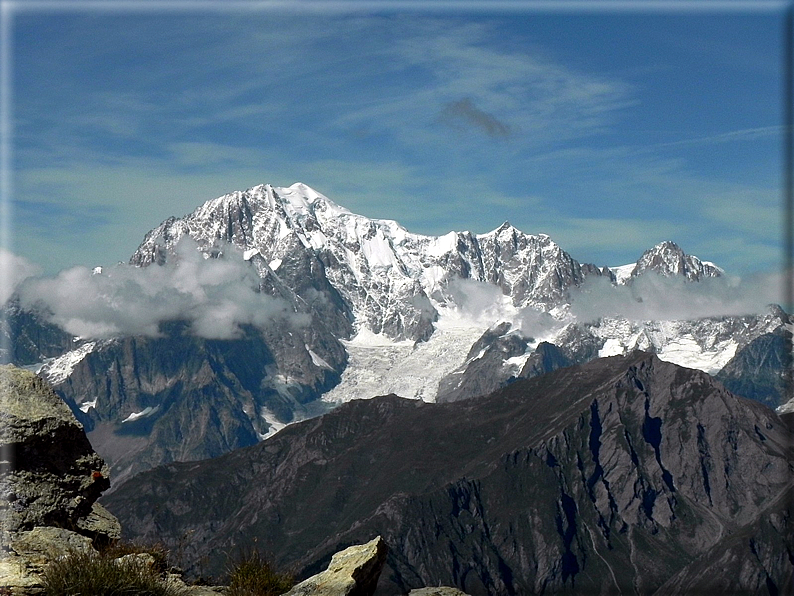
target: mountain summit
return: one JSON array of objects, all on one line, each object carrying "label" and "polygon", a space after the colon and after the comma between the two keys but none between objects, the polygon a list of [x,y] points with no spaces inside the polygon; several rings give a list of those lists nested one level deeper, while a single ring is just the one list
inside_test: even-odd
[{"label": "mountain summit", "polygon": [[722,275],[722,269],[709,262],[705,262],[694,256],[685,254],[678,245],[671,241],[665,241],[644,252],[632,272],[632,276],[636,276],[648,271],[653,271],[661,275],[670,276],[680,275],[691,281],[697,281],[706,277],[718,277]]},{"label": "mountain summit", "polygon": [[439,237],[412,234],[395,221],[372,219],[352,213],[301,183],[285,188],[262,185],[211,200],[183,218],[170,218],[148,234],[129,262],[141,266],[168,261],[181,237],[190,235],[208,255],[229,243],[241,250],[248,259],[257,258],[256,267],[263,278],[274,276],[293,289],[308,285],[331,301],[342,300],[344,310],[362,328],[395,340],[425,340],[431,335],[438,312],[433,302],[455,301],[446,288],[453,279],[467,279],[498,286],[514,307],[534,307],[545,310],[564,304],[570,287],[581,284],[587,276],[609,275],[608,270],[578,263],[546,235],[528,235],[506,223],[490,233],[475,235],[468,232],[452,232]]}]

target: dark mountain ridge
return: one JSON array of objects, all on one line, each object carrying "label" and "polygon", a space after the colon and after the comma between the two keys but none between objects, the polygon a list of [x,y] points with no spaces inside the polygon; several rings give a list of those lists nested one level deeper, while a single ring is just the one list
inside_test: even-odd
[{"label": "dark mountain ridge", "polygon": [[379,589],[385,595],[436,583],[455,585],[471,594],[590,593],[661,594],[699,589],[778,594],[791,585],[794,562],[791,503],[793,448],[791,431],[768,407],[733,395],[705,373],[668,364],[647,353],[637,352],[566,368],[532,379],[518,381],[486,397],[449,404],[431,404],[389,396],[345,404],[329,414],[291,426],[263,442],[204,462],[167,464],[130,479],[104,500],[131,538],[158,539],[175,548],[186,534],[191,536],[185,559],[192,573],[221,571],[227,553],[256,544],[275,555],[277,562],[313,574],[341,547],[382,534],[391,548]]}]

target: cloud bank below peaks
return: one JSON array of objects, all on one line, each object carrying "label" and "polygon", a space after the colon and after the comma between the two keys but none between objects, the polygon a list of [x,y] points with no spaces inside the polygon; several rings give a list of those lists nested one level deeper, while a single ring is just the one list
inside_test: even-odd
[{"label": "cloud bank below peaks", "polygon": [[666,277],[649,272],[633,279],[628,285],[614,285],[606,278],[589,278],[580,287],[572,289],[570,313],[581,321],[593,321],[603,317],[620,317],[637,321],[660,320],[688,320],[701,318],[758,314],[767,310],[770,304],[782,304],[784,277],[783,273],[758,275],[742,279],[725,276],[701,279],[697,282],[689,282],[680,277]]},{"label": "cloud bank below peaks", "polygon": [[176,256],[163,266],[153,265],[141,268],[123,264],[99,272],[80,266],[64,270],[54,277],[28,278],[17,287],[21,307],[40,312],[50,321],[76,336],[89,339],[100,339],[128,335],[160,336],[160,323],[179,320],[189,322],[194,335],[209,339],[233,339],[241,334],[240,325],[264,326],[276,319],[284,319],[295,325],[306,324],[306,315],[296,314],[286,301],[259,291],[260,279],[253,267],[230,245],[222,258],[206,258],[191,238],[183,237],[176,246]]}]

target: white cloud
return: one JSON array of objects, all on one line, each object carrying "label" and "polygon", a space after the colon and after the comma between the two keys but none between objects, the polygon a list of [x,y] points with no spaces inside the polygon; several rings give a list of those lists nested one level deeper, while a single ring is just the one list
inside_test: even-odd
[{"label": "white cloud", "polygon": [[205,259],[192,240],[186,237],[179,242],[176,258],[166,265],[141,268],[120,264],[96,274],[86,267],[75,267],[61,272],[55,277],[31,278],[18,287],[22,307],[36,309],[46,314],[50,320],[75,336],[95,339],[126,335],[158,336],[160,323],[176,320],[188,320],[194,334],[205,338],[228,339],[239,335],[241,325],[265,326],[274,319],[283,319],[299,325],[306,322],[304,315],[296,315],[285,301],[257,291],[260,280],[255,271],[231,246],[223,258]]},{"label": "white cloud", "polygon": [[590,278],[581,286],[573,290],[571,313],[583,321],[594,320],[604,316],[619,316],[638,321],[649,320],[686,320],[709,317],[756,314],[766,311],[768,304],[782,304],[783,274],[762,274],[742,279],[729,277],[705,278],[698,282],[688,282],[680,277],[665,277],[647,272],[628,285],[620,286],[612,285],[607,278]]},{"label": "white cloud", "polygon": [[20,283],[27,278],[41,273],[41,267],[20,256],[15,255],[9,251],[0,248],[0,304],[5,304]]},{"label": "white cloud", "polygon": [[453,278],[447,286],[446,290],[461,313],[469,319],[487,327],[491,327],[501,322],[506,321],[511,323],[513,329],[518,330],[524,337],[534,337],[546,335],[550,330],[561,327],[562,323],[554,318],[548,313],[529,307],[518,309],[514,307],[510,298],[504,295],[498,286],[468,278]]}]

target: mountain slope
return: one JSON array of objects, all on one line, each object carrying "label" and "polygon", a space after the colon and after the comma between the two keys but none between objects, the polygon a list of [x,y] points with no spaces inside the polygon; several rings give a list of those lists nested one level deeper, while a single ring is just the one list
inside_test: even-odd
[{"label": "mountain slope", "polygon": [[711,554],[731,535],[749,531],[751,539],[731,546],[731,552],[749,556],[750,573],[729,567],[719,578],[705,577],[715,589],[722,581],[751,592],[780,590],[792,579],[792,560],[778,557],[778,545],[791,544],[792,528],[780,498],[792,489],[792,433],[772,411],[757,403],[735,397],[705,374],[661,361],[641,352],[567,368],[513,384],[488,397],[451,404],[430,404],[390,397],[351,402],[322,417],[291,426],[263,443],[206,462],[172,464],[141,474],[120,487],[106,502],[132,538],[160,538],[172,546],[188,531],[192,538],[186,555],[195,573],[203,563],[218,573],[225,553],[254,543],[275,554],[278,562],[312,572],[340,547],[381,533],[391,548],[381,587],[385,595],[421,585],[452,584],[472,594],[499,594],[621,592],[641,594],[663,593],[662,584],[680,573],[683,586],[698,568],[697,560],[709,569]]},{"label": "mountain slope", "polygon": [[337,383],[346,360],[345,348],[319,326],[291,326],[283,321],[265,329],[246,327],[241,338],[225,340],[204,339],[190,334],[187,324],[176,322],[163,326],[163,336],[158,338],[126,337],[84,344],[79,359],[72,352],[47,364],[42,374],[56,382],[57,391],[85,425],[89,439],[111,467],[114,487],[133,474],[165,462],[194,460],[217,456],[236,448],[253,444],[298,416],[311,416],[323,411],[312,404],[319,395]]},{"label": "mountain slope", "polygon": [[775,329],[756,338],[741,349],[715,376],[732,392],[761,402],[773,408],[783,404],[792,396],[792,332],[784,326]]},{"label": "mountain slope", "polygon": [[647,271],[652,271],[665,276],[682,276],[689,281],[697,281],[709,277],[720,277],[724,271],[712,263],[703,261],[692,255],[687,255],[676,243],[669,241],[665,241],[644,252],[630,273],[630,278],[635,278]]}]

